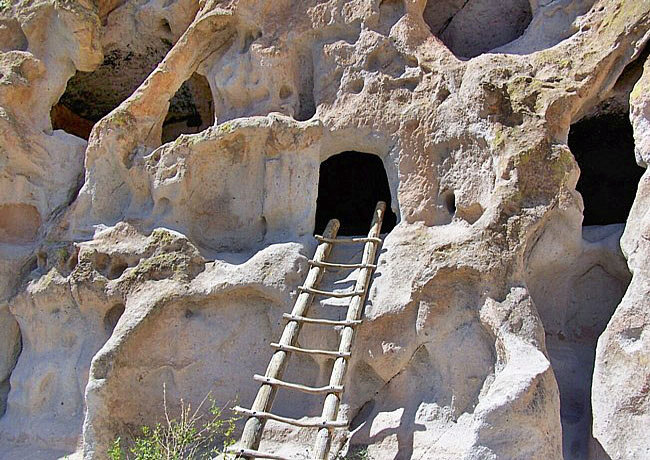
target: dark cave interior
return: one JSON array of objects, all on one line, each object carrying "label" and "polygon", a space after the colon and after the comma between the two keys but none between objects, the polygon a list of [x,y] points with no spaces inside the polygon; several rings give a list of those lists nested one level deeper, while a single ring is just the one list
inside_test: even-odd
[{"label": "dark cave interior", "polygon": [[584,218],[583,225],[603,225],[626,222],[630,210],[634,199],[639,181],[644,171],[635,161],[633,129],[626,113],[610,113],[584,119],[571,126],[568,144],[582,171],[576,188],[582,195],[584,202]]},{"label": "dark cave interior", "polygon": [[387,205],[382,227],[382,233],[389,233],[397,223],[397,217],[391,209],[391,195],[387,175],[381,158],[372,154],[348,151],[333,156],[321,163],[316,215],[315,233],[322,234],[327,222],[333,218],[339,219],[341,223],[339,235],[363,235],[367,234],[375,207],[378,201],[384,201]]}]

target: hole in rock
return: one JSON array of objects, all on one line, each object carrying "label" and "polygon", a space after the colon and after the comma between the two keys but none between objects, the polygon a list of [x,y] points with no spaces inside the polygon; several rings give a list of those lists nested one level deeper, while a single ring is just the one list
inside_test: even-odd
[{"label": "hole in rock", "polygon": [[583,225],[604,225],[625,222],[633,203],[639,181],[644,171],[635,161],[633,131],[629,119],[625,113],[610,113],[584,119],[571,126],[568,140],[568,144],[579,165],[581,173],[576,188],[581,193],[584,203],[584,218]]},{"label": "hole in rock", "polygon": [[171,38],[172,34],[172,30],[171,26],[167,20],[165,19],[164,18],[161,22],[161,26],[160,26],[163,33],[169,35]]},{"label": "hole in rock", "polygon": [[26,265],[27,269],[26,270],[27,273],[32,273],[39,268],[38,265],[38,258],[36,257],[32,257],[34,258],[30,258],[30,259]]},{"label": "hole in rock", "polygon": [[[133,93],[164,57],[172,46],[170,41],[157,38],[136,44],[132,43],[120,43],[118,47],[106,49],[103,63],[93,72],[78,72],[69,80],[65,91],[55,108],[56,112],[52,121],[55,129],[59,128],[83,138],[83,132],[89,132],[89,128],[115,108]],[[64,109],[56,108],[61,105]]]},{"label": "hole in rock", "polygon": [[262,32],[258,30],[250,30],[245,33],[243,41],[243,45],[241,50],[241,54],[245,54],[249,51],[252,44],[262,36]]},{"label": "hole in rock", "polygon": [[66,263],[67,268],[70,272],[74,270],[78,264],[78,259],[79,251],[78,247],[74,247],[74,248],[68,259]]},{"label": "hole in rock", "polygon": [[90,133],[95,123],[80,116],[61,103],[58,103],[52,107],[50,114],[52,126],[52,130],[63,130],[68,133],[87,140],[89,139]]},{"label": "hole in rock", "polygon": [[206,78],[198,73],[194,73],[190,79],[185,82],[171,99],[169,111],[163,124],[162,133],[162,142],[166,143],[174,140],[182,134],[194,134],[202,131],[213,124],[214,118],[214,106],[211,92],[209,84]]},{"label": "hole in rock", "polygon": [[305,121],[310,119],[316,114],[316,103],[314,97],[314,64],[311,50],[307,49],[298,53],[298,64],[301,71],[299,75],[300,79],[299,83],[298,92],[299,108],[294,118],[299,121]]},{"label": "hole in rock", "polygon": [[108,254],[96,252],[94,256],[94,266],[96,270],[109,280],[118,279],[129,266],[119,255],[109,256]]},{"label": "hole in rock", "polygon": [[108,335],[111,335],[119,320],[125,310],[125,304],[118,303],[111,307],[106,314],[103,321],[105,330]]},{"label": "hole in rock", "polygon": [[529,0],[429,0],[426,5],[423,16],[432,33],[442,40],[449,49],[457,56],[467,58],[475,57],[512,41],[521,36],[533,18]]},{"label": "hole in rock", "polygon": [[362,78],[358,78],[351,80],[348,84],[348,89],[350,93],[357,94],[361,93],[364,87],[365,83],[364,79]]},{"label": "hole in rock", "polygon": [[382,0],[379,7],[379,32],[385,35],[389,35],[391,29],[401,18],[405,14],[404,3],[402,0]]},{"label": "hole in rock", "polygon": [[46,252],[44,251],[38,251],[36,256],[37,264],[37,268],[43,271],[47,270],[48,257]]},{"label": "hole in rock", "polygon": [[455,195],[453,191],[450,190],[443,193],[443,198],[445,205],[445,206],[449,213],[453,216],[456,212],[456,208]]},{"label": "hole in rock", "polygon": [[283,85],[280,90],[279,95],[280,98],[284,100],[284,99],[288,99],[293,93],[291,89],[291,88],[286,85]]},{"label": "hole in rock", "polygon": [[105,273],[109,265],[110,260],[109,259],[108,255],[102,253],[96,252],[98,253],[95,253],[94,261],[94,265],[97,270],[101,273]]},{"label": "hole in rock", "polygon": [[348,151],[333,156],[321,163],[320,167],[316,217],[315,232],[321,235],[329,219],[336,218],[342,223],[338,235],[367,235],[377,201],[384,201],[387,205],[382,227],[382,233],[389,233],[396,224],[397,218],[391,207],[391,198],[388,178],[381,158],[372,154]]},{"label": "hole in rock", "polygon": [[112,260],[108,270],[107,277],[109,279],[116,279],[120,277],[124,271],[128,268],[128,264],[121,260]]}]

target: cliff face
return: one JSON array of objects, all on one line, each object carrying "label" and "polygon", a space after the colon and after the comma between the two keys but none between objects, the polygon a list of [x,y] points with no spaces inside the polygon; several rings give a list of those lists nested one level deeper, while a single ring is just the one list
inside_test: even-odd
[{"label": "cliff face", "polygon": [[[122,433],[160,418],[163,383],[169,400],[200,402],[209,391],[219,403],[252,401],[257,387],[251,375],[263,372],[277,338],[316,245],[312,234],[326,217],[338,214],[353,235],[378,197],[390,200],[394,222],[389,222],[350,365],[342,413],[353,423],[337,435],[333,453],[343,455],[353,446],[367,446],[372,459],[493,458],[641,459],[650,456],[650,180],[645,168],[650,160],[650,73],[644,48],[650,35],[650,2],[631,0],[456,0],[100,1],[0,0],[0,459],[55,458],[74,452],[87,459],[105,459],[109,443]],[[271,423],[264,448],[301,458],[314,433]],[[293,356],[286,380],[324,386],[331,360]],[[280,394],[274,410],[291,418],[320,414],[318,398]],[[337,344],[337,330],[304,330],[301,346],[330,349]],[[340,248],[333,257],[351,261],[358,253]],[[335,314],[337,306],[323,300],[318,312]]]}]

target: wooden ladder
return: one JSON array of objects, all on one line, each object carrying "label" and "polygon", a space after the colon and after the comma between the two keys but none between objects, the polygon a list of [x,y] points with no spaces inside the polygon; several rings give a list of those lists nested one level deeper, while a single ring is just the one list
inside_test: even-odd
[{"label": "wooden ladder", "polygon": [[[237,406],[235,410],[248,416],[240,441],[237,445],[228,449],[229,453],[236,454],[237,458],[291,460],[286,457],[258,451],[266,421],[271,420],[299,427],[318,428],[318,432],[310,459],[327,460],[334,429],[347,427],[349,422],[337,420],[339,407],[344,390],[344,381],[356,328],[361,322],[364,304],[373,271],[376,267],[375,262],[378,246],[382,241],[379,237],[386,204],[380,201],[376,206],[368,235],[364,238],[336,238],[340,224],[337,219],[330,220],[322,236],[316,236],[319,243],[313,259],[309,261],[310,268],[303,286],[298,288],[299,293],[291,313],[282,315],[287,322],[279,342],[270,344],[275,350],[264,376],[255,375],[253,379],[261,383],[251,410]],[[335,358],[328,386],[312,387],[283,381],[282,377],[291,353],[304,353]],[[326,394],[320,420],[311,422],[279,416],[270,412],[278,387],[318,395]],[[338,350],[307,349],[295,346],[303,324],[315,324],[342,328]],[[346,319],[339,321],[307,317],[315,296],[342,298],[347,297],[351,298],[347,311]],[[326,269],[359,269],[360,273],[353,290],[348,292],[332,292],[319,290],[318,286]],[[326,262],[334,244],[348,244],[365,243],[361,262],[357,264],[345,264]]]}]

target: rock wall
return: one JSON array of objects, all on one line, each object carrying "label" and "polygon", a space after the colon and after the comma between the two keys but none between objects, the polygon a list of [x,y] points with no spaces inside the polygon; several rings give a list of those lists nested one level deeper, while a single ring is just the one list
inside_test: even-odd
[{"label": "rock wall", "polygon": [[[639,183],[634,204],[630,212],[624,234],[621,239],[621,246],[632,275],[632,280],[621,302],[611,319],[604,334],[598,339],[592,398],[594,409],[594,431],[613,458],[641,458],[650,454],[650,445],[644,440],[650,415],[647,409],[650,402],[650,374],[648,370],[648,358],[650,351],[649,320],[648,316],[649,306],[648,257],[650,237],[650,216],[648,212],[648,190],[650,178],[646,170]],[[647,63],[641,78],[636,84],[630,97],[631,115],[636,143],[636,161],[646,169],[649,161],[647,141],[648,133],[648,103],[645,89],[648,84],[649,73]]]},{"label": "rock wall", "polygon": [[[644,47],[650,34],[650,3],[629,0],[433,1],[418,0],[200,1],[188,0],[68,1],[0,1],[0,458],[57,458],[71,453],[87,459],[104,459],[111,440],[162,417],[162,385],[172,406],[182,398],[197,404],[209,391],[219,403],[252,401],[257,387],[251,374],[262,373],[271,354],[268,344],[278,337],[314,250],[320,164],[340,152],[364,152],[380,157],[398,224],[385,236],[347,377],[342,413],[352,424],[337,434],[332,455],[344,455],[362,446],[375,459],[438,458],[640,459],[648,456],[648,272],[648,173],[643,174],[627,221],[583,226],[585,206],[608,206],[577,191],[580,172],[604,163],[604,178],[621,171],[595,155],[571,153],[570,132],[578,121],[630,113],[638,165],[647,168],[648,117]],[[269,422],[264,448],[303,459],[314,433]],[[331,361],[294,356],[286,380],[325,385]],[[291,417],[319,416],[321,400],[279,393],[274,412]],[[306,347],[335,347],[338,330],[304,329],[300,344]],[[358,274],[330,273],[324,284],[335,290],[349,286]],[[313,308],[326,315],[341,314],[335,302],[323,301]],[[359,256],[354,249],[340,249],[332,255],[343,262]],[[636,190],[635,172],[622,180]],[[613,143],[616,156],[634,155]]]}]

